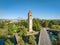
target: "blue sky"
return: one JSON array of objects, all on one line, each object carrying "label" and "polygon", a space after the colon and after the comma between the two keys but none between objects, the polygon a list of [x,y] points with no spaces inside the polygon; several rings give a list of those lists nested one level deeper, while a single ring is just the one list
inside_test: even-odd
[{"label": "blue sky", "polygon": [[28,14],[29,10],[31,10],[33,14],[32,13],[33,17],[34,18],[47,19],[60,19],[60,1],[58,0],[0,0],[0,19],[18,19],[16,18],[21,17],[23,19],[27,19],[28,18]]}]

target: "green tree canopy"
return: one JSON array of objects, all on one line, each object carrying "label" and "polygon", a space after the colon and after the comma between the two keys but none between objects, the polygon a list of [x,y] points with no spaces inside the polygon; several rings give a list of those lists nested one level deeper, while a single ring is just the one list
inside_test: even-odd
[{"label": "green tree canopy", "polygon": [[5,24],[6,23],[0,22],[0,28],[4,28]]},{"label": "green tree canopy", "polygon": [[33,19],[33,30],[38,31],[41,29],[41,25],[38,19]]},{"label": "green tree canopy", "polygon": [[20,28],[19,27],[18,33],[19,31],[20,36],[26,35],[27,33],[27,31],[25,27],[24,26]]},{"label": "green tree canopy", "polygon": [[25,45],[24,40],[22,38],[21,36],[17,45]]},{"label": "green tree canopy", "polygon": [[59,29],[60,31],[60,25],[52,25],[52,28],[55,29]]},{"label": "green tree canopy", "polygon": [[37,45],[35,39],[36,38],[32,35],[30,36],[29,37],[29,44],[32,45]]},{"label": "green tree canopy", "polygon": [[14,45],[13,42],[11,42],[8,38],[5,42],[5,45]]}]

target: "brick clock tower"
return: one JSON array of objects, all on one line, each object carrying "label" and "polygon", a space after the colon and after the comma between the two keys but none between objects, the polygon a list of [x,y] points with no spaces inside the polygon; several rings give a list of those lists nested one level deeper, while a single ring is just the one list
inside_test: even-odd
[{"label": "brick clock tower", "polygon": [[32,29],[32,12],[30,10],[28,13],[28,28],[29,32],[30,32],[34,31]]}]

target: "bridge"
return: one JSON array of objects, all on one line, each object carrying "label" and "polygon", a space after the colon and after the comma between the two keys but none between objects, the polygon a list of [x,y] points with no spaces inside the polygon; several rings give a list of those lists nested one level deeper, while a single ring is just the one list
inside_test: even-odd
[{"label": "bridge", "polygon": [[[39,41],[38,45],[51,45],[51,42],[48,34],[46,29],[41,29],[41,31],[40,32],[28,33],[27,36],[32,35],[40,34],[39,35]],[[19,42],[18,33],[15,33],[14,38],[15,36],[16,42],[17,44]]]},{"label": "bridge", "polygon": [[19,38],[18,33],[15,33],[14,38],[15,36],[16,44],[19,42]]},{"label": "bridge", "polygon": [[[35,35],[38,34],[39,36],[39,38],[38,45],[52,45],[48,32],[49,31],[54,32],[52,31],[60,32],[60,30],[50,29],[42,28],[39,32],[29,33],[28,32],[27,36],[31,35]],[[18,33],[17,33],[13,36],[15,36],[17,44],[19,42]]]},{"label": "bridge", "polygon": [[60,30],[54,29],[47,29],[47,31],[54,32],[52,31],[59,32],[60,32]]},{"label": "bridge", "polygon": [[52,32],[56,32],[60,33],[60,30],[52,29],[48,29],[44,28],[40,30],[39,36],[39,40],[38,45],[52,45],[50,38],[47,31]]},{"label": "bridge", "polygon": [[42,29],[41,29],[39,37],[39,40],[38,45],[52,45],[51,42],[51,41],[48,34],[46,29],[44,28]]}]

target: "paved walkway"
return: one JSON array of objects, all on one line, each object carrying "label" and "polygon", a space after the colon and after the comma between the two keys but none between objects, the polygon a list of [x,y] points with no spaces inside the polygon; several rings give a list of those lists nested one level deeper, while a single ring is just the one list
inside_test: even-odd
[{"label": "paved walkway", "polygon": [[40,32],[39,39],[39,41],[38,45],[52,45],[48,34],[45,28],[43,28]]}]

